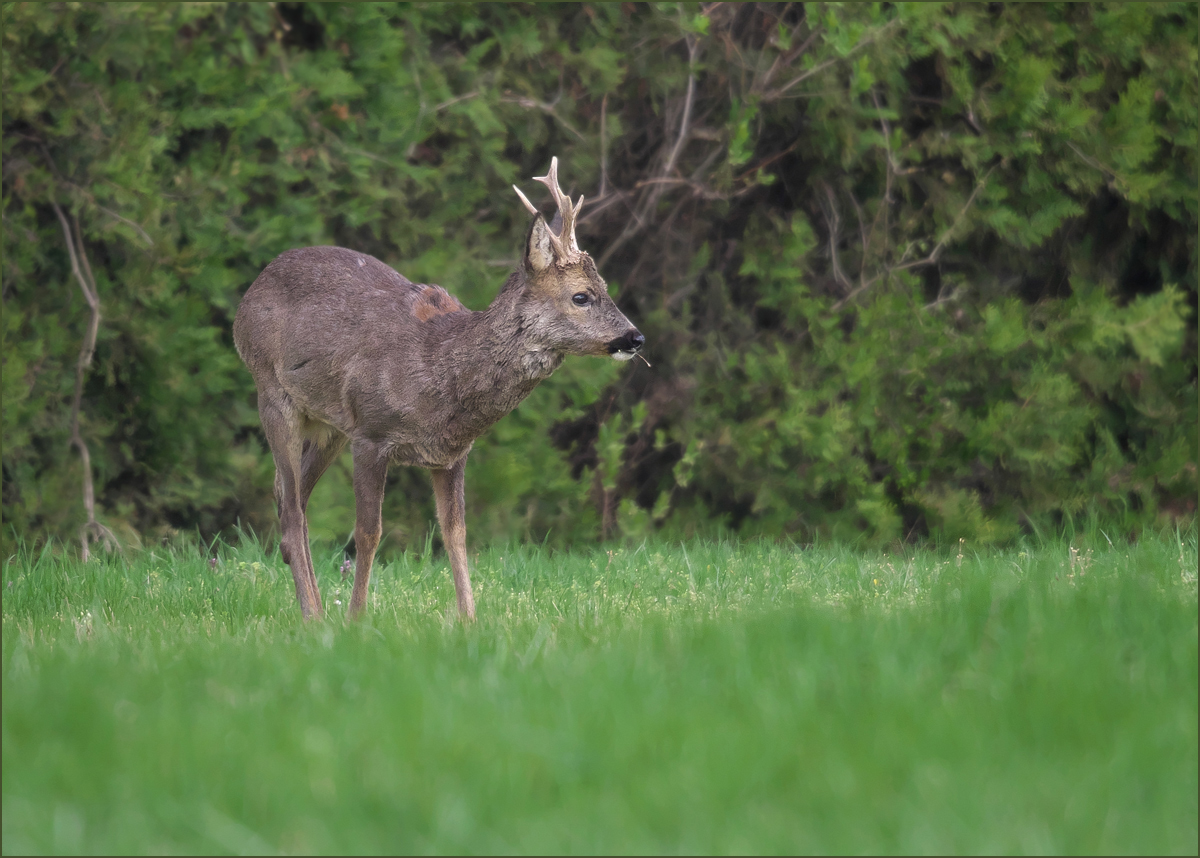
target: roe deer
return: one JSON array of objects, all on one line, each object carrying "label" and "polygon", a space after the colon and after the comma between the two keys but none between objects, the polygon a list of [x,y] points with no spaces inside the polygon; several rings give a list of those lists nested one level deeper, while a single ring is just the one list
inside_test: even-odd
[{"label": "roe deer", "polygon": [[438,285],[414,284],[372,256],[337,247],[308,247],[285,252],[268,265],[246,292],[233,323],[234,344],[255,379],[261,423],[276,466],[275,493],[281,528],[281,553],[292,572],[302,615],[307,619],[321,616],[322,607],[308,541],[306,507],[316,482],[349,441],[353,458],[356,564],[349,614],[356,617],[365,607],[372,563],[382,532],[381,508],[388,464],[420,465],[431,470],[438,518],[451,564],[460,615],[475,617],[465,543],[464,463],[475,439],[510,411],[559,366],[566,355],[607,355],[626,361],[639,352],[645,338],[615,306],[590,256],[578,248],[574,227],[584,199],[574,203],[559,189],[555,157],[547,176],[535,178],[548,186],[559,210],[550,225],[517,187],[513,186],[533,218],[526,236],[523,258],[488,309],[473,313]]}]

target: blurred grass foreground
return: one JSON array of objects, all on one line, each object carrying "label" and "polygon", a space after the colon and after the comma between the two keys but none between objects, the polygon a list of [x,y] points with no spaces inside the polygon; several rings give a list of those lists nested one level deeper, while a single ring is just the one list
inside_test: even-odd
[{"label": "blurred grass foreground", "polygon": [[329,617],[302,626],[285,565],[250,542],[208,556],[199,551],[147,552],[80,563],[49,552],[19,552],[3,569],[3,852],[16,853],[698,852],[1195,853],[1197,849],[1197,544],[1194,532],[1111,544],[1099,534],[978,554],[966,544],[896,553],[699,541],[563,553],[534,548],[495,548],[474,559],[480,622],[468,627],[454,620],[452,586],[443,561],[407,553],[379,568],[367,618],[357,625],[341,620],[339,557],[318,558]]}]

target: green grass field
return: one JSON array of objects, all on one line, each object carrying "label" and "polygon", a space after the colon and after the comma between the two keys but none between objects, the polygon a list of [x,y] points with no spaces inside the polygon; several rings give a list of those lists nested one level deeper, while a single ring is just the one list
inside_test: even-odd
[{"label": "green grass field", "polygon": [[1193,533],[1112,545],[1099,533],[1075,540],[976,553],[970,546],[891,554],[846,548],[700,542],[560,554],[527,547],[483,551],[472,561],[480,621],[465,628],[452,616],[453,590],[443,557],[407,555],[378,568],[369,617],[348,625],[335,602],[348,596],[334,551],[315,551],[329,618],[305,627],[299,620],[290,575],[276,554],[252,545],[220,549],[215,569],[200,550],[148,553],[81,563],[44,554],[11,557],[3,568],[3,852],[12,853],[529,852],[788,852],[1197,853],[1197,542]]}]

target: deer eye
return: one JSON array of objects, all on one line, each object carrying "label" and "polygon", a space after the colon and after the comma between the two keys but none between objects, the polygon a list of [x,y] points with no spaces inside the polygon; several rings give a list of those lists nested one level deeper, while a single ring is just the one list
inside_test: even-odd
[{"label": "deer eye", "polygon": [[582,292],[573,295],[572,301],[579,306],[586,306],[590,301],[589,294]]}]

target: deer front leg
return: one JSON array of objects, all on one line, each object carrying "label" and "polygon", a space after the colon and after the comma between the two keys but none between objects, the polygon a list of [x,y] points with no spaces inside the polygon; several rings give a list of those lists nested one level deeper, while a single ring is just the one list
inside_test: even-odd
[{"label": "deer front leg", "polygon": [[465,539],[465,471],[466,455],[448,469],[433,469],[432,474],[439,523],[451,565],[456,590],[458,609],[461,616],[470,620],[475,619],[475,607],[468,569]]},{"label": "deer front leg", "polygon": [[356,549],[355,578],[348,611],[350,617],[355,618],[361,615],[365,607],[372,564],[382,534],[382,507],[388,462],[386,457],[378,446],[367,442],[355,441],[352,446],[354,487],[356,507],[355,543]]}]

